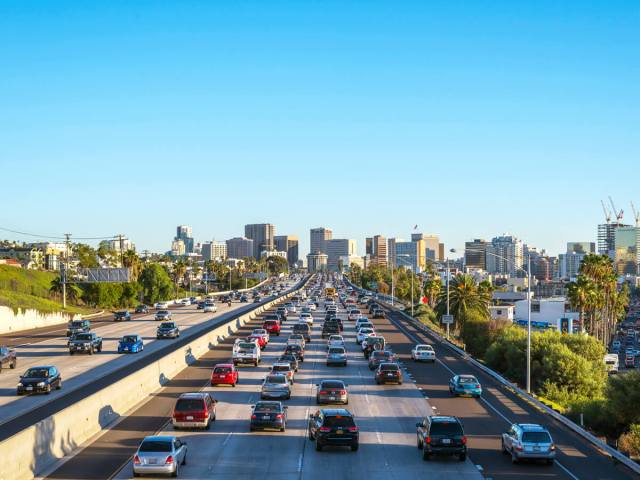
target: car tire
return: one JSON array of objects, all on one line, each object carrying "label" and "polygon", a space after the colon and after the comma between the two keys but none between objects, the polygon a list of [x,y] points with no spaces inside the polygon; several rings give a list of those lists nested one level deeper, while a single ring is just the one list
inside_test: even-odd
[{"label": "car tire", "polygon": [[280,430],[280,432],[285,432],[286,431],[286,427],[282,427]]},{"label": "car tire", "polygon": [[173,478],[179,477],[178,476],[179,470],[179,466],[180,465],[176,464],[176,468],[175,469],[171,474],[170,476]]},{"label": "car tire", "polygon": [[416,440],[416,445],[419,450],[422,450],[422,443],[419,435],[418,437],[417,435]]},{"label": "car tire", "polygon": [[44,393],[47,395],[49,395],[51,392],[51,385],[47,385],[47,388]]},{"label": "car tire", "polygon": [[504,439],[502,439],[501,444],[502,453],[504,454],[508,454],[509,453],[504,442]]},{"label": "car tire", "polygon": [[236,383],[238,382],[234,382],[233,384],[232,382],[232,387],[235,388],[236,387]]},{"label": "car tire", "polygon": [[211,420],[209,420],[205,426],[204,429],[206,430],[210,430],[211,422]]},{"label": "car tire", "polygon": [[311,441],[315,440],[314,439],[314,437],[312,433],[310,428],[308,428],[308,439]]},{"label": "car tire", "polygon": [[15,363],[11,363],[10,366],[11,369],[15,369],[16,367],[16,363],[14,362]]},{"label": "car tire", "polygon": [[74,355],[75,352],[73,351],[71,351],[69,352],[71,356]]},{"label": "car tire", "polygon": [[93,355],[95,353],[94,348],[93,346],[92,346],[89,351],[89,355]]},{"label": "car tire", "polygon": [[427,449],[423,449],[423,454],[422,456],[424,461],[430,461],[432,456],[430,452],[429,453]]},{"label": "car tire", "polygon": [[60,390],[62,387],[62,380],[60,380],[57,385],[56,388],[56,390]]},{"label": "car tire", "polygon": [[182,462],[182,465],[186,465],[187,463],[187,457],[186,452]]},{"label": "car tire", "polygon": [[351,445],[351,451],[354,452],[358,451],[359,448],[359,444],[357,443]]},{"label": "car tire", "polygon": [[466,453],[463,453],[459,455],[459,461],[463,462],[466,461]]},{"label": "car tire", "polygon": [[315,444],[315,450],[319,452],[322,451],[322,446],[320,442],[316,439]]}]

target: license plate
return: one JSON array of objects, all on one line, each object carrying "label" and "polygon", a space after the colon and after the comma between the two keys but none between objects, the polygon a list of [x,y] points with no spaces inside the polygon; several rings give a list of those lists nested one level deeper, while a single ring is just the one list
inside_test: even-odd
[{"label": "license plate", "polygon": [[269,420],[270,418],[270,416],[269,415],[265,415],[264,417],[263,415],[263,420]]},{"label": "license plate", "polygon": [[534,448],[533,446],[533,451],[540,451],[540,447],[535,446]]},{"label": "license plate", "polygon": [[195,418],[192,416],[186,416],[186,420],[192,420]]},{"label": "license plate", "polygon": [[444,444],[450,444],[451,442],[451,440],[449,439],[443,439],[442,442]]},{"label": "license plate", "polygon": [[335,401],[336,399],[336,397],[335,396],[331,396],[330,399],[330,400]]},{"label": "license plate", "polygon": [[389,377],[393,377],[393,374],[392,373],[388,373],[387,376]]},{"label": "license plate", "polygon": [[157,463],[157,459],[153,458],[150,458],[149,460],[149,464],[155,464]]},{"label": "license plate", "polygon": [[33,387],[32,386],[28,386],[27,385],[26,390],[33,390]]},{"label": "license plate", "polygon": [[343,430],[337,430],[336,433],[338,435],[342,435],[344,433]]}]

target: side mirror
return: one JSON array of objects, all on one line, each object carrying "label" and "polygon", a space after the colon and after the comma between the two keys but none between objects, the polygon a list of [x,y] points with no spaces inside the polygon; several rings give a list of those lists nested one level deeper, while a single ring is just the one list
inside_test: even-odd
[{"label": "side mirror", "polygon": [[417,424],[416,422],[416,427],[418,427],[418,428],[422,426],[422,423],[418,422]]},{"label": "side mirror", "polygon": [[24,378],[23,375],[20,375],[19,378],[22,379]]},{"label": "side mirror", "polygon": [[288,409],[288,406],[286,406],[282,407],[286,410]]}]

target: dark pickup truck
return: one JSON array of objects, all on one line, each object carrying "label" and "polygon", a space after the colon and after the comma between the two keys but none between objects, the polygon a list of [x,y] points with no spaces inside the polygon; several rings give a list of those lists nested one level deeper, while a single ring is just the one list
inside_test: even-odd
[{"label": "dark pickup truck", "polygon": [[17,361],[15,351],[6,347],[0,347],[0,369],[8,367],[12,369],[16,368]]},{"label": "dark pickup truck", "polygon": [[68,338],[76,334],[81,333],[85,333],[90,331],[91,327],[89,320],[74,320],[69,322],[66,334]]},{"label": "dark pickup truck", "polygon": [[79,333],[73,336],[69,342],[69,351],[72,356],[75,352],[81,353],[87,353],[92,354],[96,352],[101,352],[103,339],[94,333],[89,332],[87,333]]}]

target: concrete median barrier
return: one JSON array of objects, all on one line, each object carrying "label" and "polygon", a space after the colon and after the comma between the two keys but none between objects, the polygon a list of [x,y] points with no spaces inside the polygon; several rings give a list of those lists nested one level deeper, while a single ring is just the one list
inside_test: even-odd
[{"label": "concrete median barrier", "polygon": [[266,303],[252,311],[241,315],[199,336],[180,348],[103,389],[77,402],[71,406],[25,429],[1,442],[1,451],[6,453],[0,473],[0,480],[14,480],[30,479],[50,468],[63,457],[72,453],[85,442],[106,428],[132,408],[142,402],[205,353],[237,330],[272,306],[294,295],[306,285],[308,279],[299,284],[296,288],[284,295]]}]

